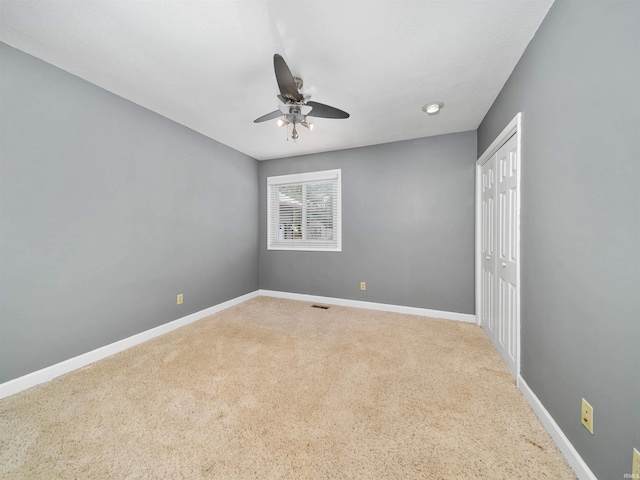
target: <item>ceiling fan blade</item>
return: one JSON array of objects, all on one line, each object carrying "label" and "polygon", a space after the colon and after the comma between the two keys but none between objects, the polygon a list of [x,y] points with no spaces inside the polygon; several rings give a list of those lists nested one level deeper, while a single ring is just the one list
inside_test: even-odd
[{"label": "ceiling fan blade", "polygon": [[290,70],[282,56],[275,54],[274,57],[274,67],[276,79],[282,96],[287,99],[299,102],[302,101],[302,97],[299,93],[296,87],[293,75],[292,75]]},{"label": "ceiling fan blade", "polygon": [[255,120],[254,119],[254,123],[259,123],[274,119],[275,119],[282,116],[283,115],[281,111],[280,110],[276,110],[260,117]]},{"label": "ceiling fan blade", "polygon": [[310,101],[305,104],[312,107],[312,111],[306,115],[313,117],[326,118],[339,119],[345,119],[351,117],[348,113],[336,108],[317,102]]}]

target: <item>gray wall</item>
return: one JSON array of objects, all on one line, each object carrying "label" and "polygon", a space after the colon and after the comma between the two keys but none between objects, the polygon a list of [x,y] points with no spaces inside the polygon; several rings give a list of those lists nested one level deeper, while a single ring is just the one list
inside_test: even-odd
[{"label": "gray wall", "polygon": [[[519,110],[523,113],[522,244],[522,375],[595,474],[602,480],[621,479],[631,472],[632,447],[640,448],[640,263],[640,2],[581,2],[557,0],[478,130],[478,153],[482,153]],[[583,396],[594,406],[594,436],[580,424],[580,401]]]},{"label": "gray wall", "polygon": [[[472,131],[408,141],[260,162],[260,238],[261,288],[266,289],[402,305],[469,314],[474,314],[474,169],[476,149],[476,133]],[[310,252],[266,251],[266,177],[278,175],[331,169],[342,168],[343,222],[343,252]],[[360,281],[367,281],[367,290],[363,292],[359,288]]]},{"label": "gray wall", "polygon": [[[6,45],[0,44],[1,79],[0,90],[1,215],[0,252],[0,383],[211,306],[259,288],[258,231],[258,162],[251,158]],[[185,304],[176,306],[176,294],[185,294]]]}]

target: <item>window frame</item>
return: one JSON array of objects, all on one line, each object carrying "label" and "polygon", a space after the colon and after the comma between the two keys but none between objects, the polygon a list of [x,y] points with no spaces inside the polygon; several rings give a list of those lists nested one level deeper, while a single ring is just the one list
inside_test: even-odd
[{"label": "window frame", "polygon": [[[328,170],[275,176],[267,177],[267,250],[288,251],[305,251],[338,252],[342,252],[342,206],[341,183],[341,169]],[[287,243],[273,238],[276,231],[273,227],[272,220],[273,197],[272,193],[273,189],[283,185],[289,185],[306,184],[316,182],[326,181],[329,180],[336,180],[336,189],[333,201],[337,203],[337,208],[334,208],[334,220],[333,218],[334,229],[335,245],[326,245],[326,240],[324,245],[313,245],[313,240],[305,239],[303,245],[295,245],[296,240],[291,240]]]}]

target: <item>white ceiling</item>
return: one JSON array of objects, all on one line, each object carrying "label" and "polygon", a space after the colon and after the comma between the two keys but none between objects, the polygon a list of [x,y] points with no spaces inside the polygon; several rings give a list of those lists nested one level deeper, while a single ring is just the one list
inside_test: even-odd
[{"label": "white ceiling", "polygon": [[[55,0],[0,0],[0,40],[260,160],[355,147],[476,129],[542,21],[554,0],[417,0],[358,1],[354,0],[173,1]],[[352,117],[345,120],[315,119],[313,133],[300,127],[300,138],[294,143],[274,121],[256,124],[252,120],[278,108],[278,90],[273,70],[273,53],[281,53],[294,74],[304,80],[303,92],[312,93],[312,99],[348,111]],[[429,117],[420,110],[431,99],[446,103],[440,115]]]}]

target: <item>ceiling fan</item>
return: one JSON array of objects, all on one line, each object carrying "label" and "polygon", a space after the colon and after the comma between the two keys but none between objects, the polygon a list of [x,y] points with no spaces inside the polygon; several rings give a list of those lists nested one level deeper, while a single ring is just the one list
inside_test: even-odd
[{"label": "ceiling fan", "polygon": [[281,94],[277,96],[283,104],[277,110],[257,118],[253,123],[258,123],[278,118],[278,126],[293,125],[292,136],[294,140],[298,138],[298,134],[295,125],[300,124],[312,131],[314,124],[308,121],[307,117],[342,119],[350,118],[348,113],[333,107],[317,102],[309,101],[311,95],[304,95],[299,92],[303,85],[302,79],[294,77],[282,56],[275,54],[274,59],[275,74],[279,89]]}]

